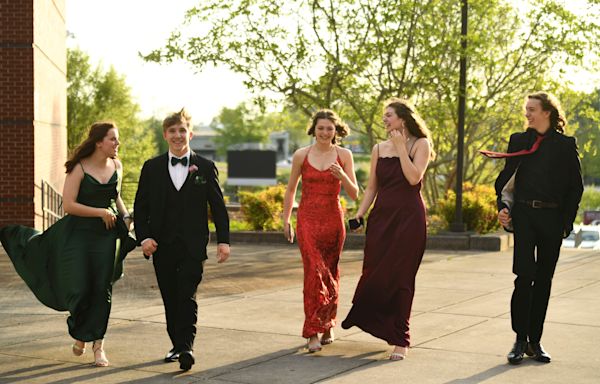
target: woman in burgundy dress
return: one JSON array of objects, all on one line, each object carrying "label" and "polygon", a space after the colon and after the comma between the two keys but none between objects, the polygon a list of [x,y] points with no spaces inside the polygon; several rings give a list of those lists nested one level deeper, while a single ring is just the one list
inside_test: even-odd
[{"label": "woman in burgundy dress", "polygon": [[415,277],[424,253],[426,238],[426,219],[425,206],[420,193],[421,182],[429,162],[434,156],[429,130],[412,105],[402,99],[391,99],[386,103],[383,120],[389,139],[373,147],[371,158],[371,172],[364,196],[356,215],[357,220],[362,218],[377,197],[375,204],[368,218],[362,275],[353,298],[353,305],[347,317],[341,324],[344,329],[356,326],[395,347],[389,360],[402,360],[406,356],[410,342],[409,331],[409,320],[414,293]]},{"label": "woman in burgundy dress", "polygon": [[[302,176],[302,195],[297,214],[297,237],[304,268],[304,305],[305,319],[302,333],[304,338],[308,339],[308,351],[313,352],[321,350],[323,344],[331,344],[334,338],[333,331],[336,321],[339,290],[339,275],[338,264],[345,237],[344,215],[339,200],[339,194],[342,185],[350,198],[355,200],[359,194],[354,169],[352,152],[336,145],[337,140],[348,135],[349,129],[334,112],[327,110],[320,110],[313,115],[307,133],[315,138],[314,144],[297,150],[293,157],[291,172],[284,200],[283,220],[285,237],[293,243],[294,233],[290,220],[294,200],[299,180]],[[321,341],[318,334],[322,334]]]}]

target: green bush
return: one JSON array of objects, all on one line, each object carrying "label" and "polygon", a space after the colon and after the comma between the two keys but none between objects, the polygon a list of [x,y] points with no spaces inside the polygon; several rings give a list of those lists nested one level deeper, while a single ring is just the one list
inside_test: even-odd
[{"label": "green bush", "polygon": [[[474,185],[470,183],[463,183],[463,221],[466,225],[468,230],[483,234],[495,231],[500,228],[497,218],[497,208],[495,191],[493,187],[485,185]],[[447,229],[454,220],[455,214],[456,196],[454,191],[448,191],[444,199],[439,201],[433,213],[441,216],[445,222]]]},{"label": "green bush", "polygon": [[436,214],[429,214],[427,217],[427,233],[430,235],[434,235],[448,228],[448,224],[445,219],[440,216]]},{"label": "green bush", "polygon": [[269,231],[275,231],[282,230],[281,217],[283,209],[283,200],[286,188],[282,185],[278,185],[256,192],[240,191],[238,195],[242,212],[246,220],[249,224],[252,230]]}]

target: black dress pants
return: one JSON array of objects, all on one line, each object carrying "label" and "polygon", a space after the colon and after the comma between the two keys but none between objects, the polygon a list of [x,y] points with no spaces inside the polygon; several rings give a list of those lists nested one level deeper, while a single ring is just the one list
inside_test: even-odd
[{"label": "black dress pants", "polygon": [[562,215],[559,209],[546,209],[532,208],[526,205],[517,203],[511,213],[514,229],[514,240],[513,273],[517,276],[514,282],[514,289],[511,302],[511,313],[512,327],[517,336],[517,340],[536,342],[540,342],[551,290],[552,280],[561,247],[563,230]]},{"label": "black dress pants", "polygon": [[167,328],[168,333],[174,348],[181,351],[186,350],[192,351],[196,333],[197,311],[196,293],[198,286],[202,279],[203,269],[202,261],[191,257],[183,241],[176,241],[166,244],[160,243],[153,257],[153,262],[157,279],[165,309]]}]

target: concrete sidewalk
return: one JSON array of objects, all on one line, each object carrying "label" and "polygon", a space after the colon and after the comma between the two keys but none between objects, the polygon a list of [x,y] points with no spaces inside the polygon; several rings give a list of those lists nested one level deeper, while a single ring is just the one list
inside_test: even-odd
[{"label": "concrete sidewalk", "polygon": [[[336,341],[319,353],[308,354],[300,334],[303,321],[302,285],[302,266],[296,245],[233,245],[231,260],[224,265],[216,265],[213,248],[199,292],[199,325],[195,348],[197,362],[191,371],[182,374],[177,363],[163,364],[162,358],[170,346],[165,327],[164,313],[152,266],[137,251],[129,255],[126,265],[126,276],[115,285],[113,307],[105,347],[112,366],[106,368],[92,368],[93,355],[89,349],[82,358],[71,354],[64,313],[58,313],[40,305],[16,273],[0,247],[0,383],[205,383],[209,384],[254,383],[554,383],[600,383],[600,251],[563,250],[557,270],[542,343],[553,356],[553,362],[545,365],[527,359],[519,366],[508,366],[505,356],[515,339],[510,327],[509,302],[512,289],[511,252],[455,252],[427,251],[419,273],[411,323],[412,347],[406,360],[390,363],[386,358],[392,348],[356,328],[346,330],[336,327]],[[361,268],[362,252],[350,250],[343,253],[339,320],[343,319],[348,311]]]}]

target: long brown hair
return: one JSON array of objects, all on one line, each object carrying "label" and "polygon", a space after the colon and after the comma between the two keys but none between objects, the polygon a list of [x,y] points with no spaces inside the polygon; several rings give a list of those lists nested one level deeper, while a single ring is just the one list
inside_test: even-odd
[{"label": "long brown hair", "polygon": [[430,159],[433,160],[436,156],[434,149],[430,131],[427,127],[423,119],[421,118],[416,109],[408,100],[397,98],[391,98],[384,103],[384,110],[388,108],[392,108],[398,117],[404,120],[406,126],[410,134],[418,138],[427,138],[430,146]]},{"label": "long brown hair", "polygon": [[65,164],[66,169],[66,173],[70,173],[76,165],[78,163],[83,159],[93,154],[96,148],[96,143],[101,142],[107,134],[110,129],[117,128],[114,122],[105,121],[103,122],[96,122],[92,124],[89,130],[87,138],[75,149],[70,157]]},{"label": "long brown hair", "polygon": [[334,124],[336,132],[332,140],[332,144],[336,144],[339,139],[345,137],[349,135],[350,131],[349,127],[343,121],[334,111],[327,109],[320,109],[312,115],[311,120],[307,128],[307,134],[313,136],[314,136],[317,123],[318,119],[326,119],[330,121]]},{"label": "long brown hair", "polygon": [[541,101],[542,110],[550,112],[550,127],[562,133],[564,133],[565,128],[567,124],[566,118],[559,101],[555,96],[549,93],[543,92],[535,92],[527,96],[527,99],[535,99]]}]

